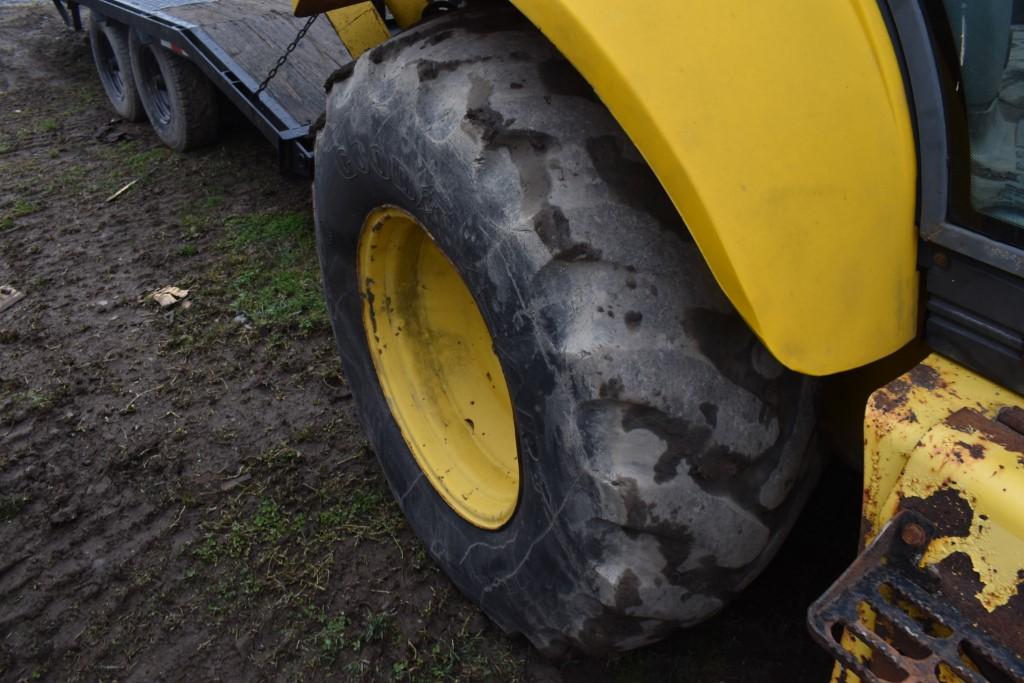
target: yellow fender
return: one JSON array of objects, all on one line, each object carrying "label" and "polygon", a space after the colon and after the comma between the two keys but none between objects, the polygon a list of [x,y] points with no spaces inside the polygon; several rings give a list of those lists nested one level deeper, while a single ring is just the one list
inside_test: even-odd
[{"label": "yellow fender", "polygon": [[895,351],[916,335],[917,280],[915,261],[916,155],[908,103],[896,55],[876,0],[799,1],[795,0],[664,0],[637,4],[611,0],[512,0],[582,73],[633,140],[670,195],[726,295],[777,358],[794,370],[818,376],[858,367]]}]

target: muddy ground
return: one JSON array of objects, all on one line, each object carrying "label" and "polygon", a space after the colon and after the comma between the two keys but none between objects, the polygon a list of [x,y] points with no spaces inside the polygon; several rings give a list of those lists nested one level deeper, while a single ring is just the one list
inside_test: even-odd
[{"label": "muddy ground", "polygon": [[[833,465],[779,559],[733,606],[707,624],[645,650],[606,660],[544,661],[521,639],[505,637],[435,569],[400,517],[359,428],[348,388],[335,356],[319,294],[307,182],[279,176],[270,146],[237,115],[227,114],[223,143],[198,153],[177,156],[160,147],[146,125],[112,121],[83,37],[66,31],[51,6],[0,4],[0,281],[25,292],[25,300],[0,314],[0,680],[108,681],[223,680],[825,681],[830,664],[805,633],[803,611],[850,559],[856,539],[857,477]],[[189,289],[189,305],[163,310],[145,296],[165,284]],[[114,201],[105,200],[134,179],[138,182]]]}]

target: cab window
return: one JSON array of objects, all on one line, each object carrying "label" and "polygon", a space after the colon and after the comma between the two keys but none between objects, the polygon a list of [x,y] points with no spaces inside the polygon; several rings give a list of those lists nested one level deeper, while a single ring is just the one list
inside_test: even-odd
[{"label": "cab window", "polygon": [[964,108],[969,150],[969,202],[974,212],[1024,231],[1024,24],[1024,3],[1019,0],[943,0],[959,73],[958,94]]}]

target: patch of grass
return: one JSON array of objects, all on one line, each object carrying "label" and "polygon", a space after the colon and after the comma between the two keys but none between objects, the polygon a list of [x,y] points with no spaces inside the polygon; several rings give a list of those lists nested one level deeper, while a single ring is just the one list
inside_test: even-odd
[{"label": "patch of grass", "polygon": [[36,130],[39,132],[46,133],[53,132],[59,129],[59,125],[58,120],[46,117],[36,122]]},{"label": "patch of grass", "polygon": [[5,230],[13,227],[15,219],[29,215],[38,212],[41,207],[36,203],[23,198],[18,198],[11,204],[6,209],[0,219],[0,230]]},{"label": "patch of grass", "polygon": [[307,212],[294,212],[292,213],[274,213],[256,214],[233,218],[227,223],[231,229],[229,241],[232,246],[241,246],[257,244],[288,242],[293,245],[299,243],[312,245],[312,218]]},{"label": "patch of grass", "polygon": [[100,179],[92,168],[84,164],[75,163],[71,165],[65,165],[53,181],[48,191],[52,193],[61,193],[68,194],[86,191],[97,192],[101,189]]},{"label": "patch of grass", "polygon": [[40,208],[36,203],[20,198],[18,198],[10,210],[10,214],[14,217],[20,217],[32,214],[40,210]]},{"label": "patch of grass", "polygon": [[321,614],[320,621],[322,627],[313,639],[316,649],[321,658],[333,662],[348,646],[348,629],[351,622],[345,614],[341,613],[331,618]]},{"label": "patch of grass", "polygon": [[60,395],[45,393],[29,388],[14,391],[8,400],[0,405],[0,424],[4,423],[8,417],[13,423],[31,413],[42,413],[53,407]]},{"label": "patch of grass", "polygon": [[[392,545],[404,522],[381,480],[352,477],[329,477],[316,489],[297,483],[307,465],[296,450],[283,445],[248,459],[245,466],[250,479],[232,491],[232,497],[221,507],[217,517],[202,524],[203,536],[191,552],[197,561],[194,574],[208,576],[208,607],[210,614],[218,618],[249,607],[257,597],[291,607],[311,617],[318,613],[312,598],[323,591],[340,544],[371,540]],[[356,648],[388,638],[392,630],[390,613],[369,614],[359,629],[346,636],[348,645]],[[340,641],[341,624],[328,625],[322,618],[319,626],[325,633],[314,638],[316,650],[329,641],[331,649]]]},{"label": "patch of grass", "polygon": [[393,619],[394,615],[389,612],[368,612],[362,630],[353,643],[353,649],[359,651],[366,645],[377,642],[385,642],[390,639],[394,631]]},{"label": "patch of grass", "polygon": [[224,535],[209,534],[197,551],[197,556],[204,561],[216,564],[226,558],[246,560],[252,556],[255,549],[268,547],[279,542],[288,536],[299,532],[305,524],[306,519],[303,513],[287,513],[273,499],[265,498],[260,500],[254,514],[231,521]]},{"label": "patch of grass", "polygon": [[195,256],[198,252],[197,246],[190,244],[185,244],[180,247],[176,252],[178,256],[185,257],[190,257]]},{"label": "patch of grass", "polygon": [[259,326],[296,330],[303,334],[326,327],[326,314],[316,275],[297,264],[278,264],[267,267],[255,267],[243,271],[233,282],[234,297],[233,306]]},{"label": "patch of grass", "polygon": [[260,214],[234,218],[228,221],[229,234],[223,246],[233,253],[237,269],[228,284],[235,312],[245,314],[256,326],[274,332],[296,332],[304,334],[327,329],[327,318],[319,276],[311,218],[307,212],[296,213]]},{"label": "patch of grass", "polygon": [[147,150],[135,152],[135,145],[126,145],[119,148],[126,152],[119,162],[119,170],[128,175],[139,175],[151,171],[155,166],[168,158],[172,151],[163,147],[157,147]]},{"label": "patch of grass", "polygon": [[193,240],[204,236],[211,228],[214,224],[214,218],[204,213],[191,213],[183,216],[181,220],[183,231],[182,235],[185,240]]},{"label": "patch of grass", "polygon": [[389,492],[378,487],[364,486],[355,487],[344,492],[339,490],[329,482],[318,493],[324,506],[318,514],[317,518],[319,534],[323,541],[340,540],[341,536],[350,535],[362,538],[383,538],[393,535],[403,522],[397,515],[380,514],[391,509],[393,502]]},{"label": "patch of grass", "polygon": [[470,632],[464,627],[450,638],[438,638],[427,648],[416,649],[410,646],[406,656],[392,663],[389,679],[396,681],[458,681],[462,680],[483,681],[511,681],[519,679],[517,659],[504,642],[499,648],[481,632]]}]

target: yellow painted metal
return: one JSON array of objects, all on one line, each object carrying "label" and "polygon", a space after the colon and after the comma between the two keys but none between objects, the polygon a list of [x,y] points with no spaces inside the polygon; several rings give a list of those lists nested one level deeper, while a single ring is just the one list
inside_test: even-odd
[{"label": "yellow painted metal", "polygon": [[[367,50],[385,41],[391,36],[383,19],[372,3],[366,0],[292,0],[292,10],[294,15],[299,17],[322,13],[326,13],[342,42],[353,58],[357,58]],[[428,0],[384,0],[399,27],[404,29],[420,21]]]},{"label": "yellow painted metal", "polygon": [[[970,557],[974,570],[980,576],[981,588],[974,596],[988,612],[992,612],[1009,602],[1023,582],[1017,572],[1024,571],[1024,465],[1021,461],[1024,453],[1011,452],[979,432],[970,432],[944,422],[929,431],[915,449],[905,468],[899,485],[886,502],[882,516],[909,496],[924,499],[943,489],[956,489],[974,512],[968,536],[949,536],[932,541],[922,559],[922,565],[935,565],[956,552],[962,552]],[[957,471],[954,482],[948,479],[950,466],[953,462]],[[971,452],[981,448],[985,457],[975,457]]]},{"label": "yellow painted metal", "polygon": [[[918,445],[933,428],[961,408],[968,406],[988,417],[993,417],[1001,407],[1009,405],[1024,405],[1024,398],[983,378],[960,365],[937,354],[932,354],[915,368],[875,392],[868,401],[865,414],[865,454],[862,544],[870,542],[893,513],[890,498],[906,468],[910,456],[918,450]],[[1024,488],[1020,490],[1021,502],[1024,506]],[[955,460],[959,450],[947,455]],[[957,464],[957,473],[963,469]]]},{"label": "yellow painted metal", "polygon": [[428,4],[428,0],[385,0],[385,3],[395,18],[396,23],[402,28],[406,28],[416,23],[421,19],[423,11]]},{"label": "yellow painted metal", "polygon": [[915,336],[917,296],[915,253],[916,158],[910,114],[898,62],[876,0],[809,2],[805,0],[661,0],[640,5],[613,0],[512,0],[581,71],[644,155],[679,210],[726,295],[778,359],[793,370],[823,375],[860,366],[893,352]]},{"label": "yellow painted metal", "polygon": [[[840,643],[844,648],[855,656],[862,663],[868,663],[871,658],[871,649],[847,629],[844,629]],[[833,669],[830,683],[860,683],[860,678],[837,662]],[[873,630],[876,618],[872,608],[863,602],[857,606],[860,621]]]},{"label": "yellow painted metal", "polygon": [[[1024,586],[1024,450],[1012,431],[993,421],[1003,409],[1014,406],[1024,408],[1024,398],[979,376],[949,359],[933,353],[915,368],[875,392],[869,400],[865,415],[865,458],[862,545],[870,542],[908,501],[933,501],[938,493],[948,497],[933,507],[937,525],[969,509],[969,533],[932,538],[921,557],[921,568],[934,567],[956,552],[966,555],[981,587],[971,595],[979,608],[974,615],[964,615],[968,621],[1004,608]],[[860,678],[836,665],[832,680],[836,683],[857,683]],[[862,658],[870,652],[846,634],[843,645]],[[960,680],[948,667],[939,678],[946,681]],[[866,627],[873,628],[874,614],[861,615]],[[961,504],[949,504],[950,497]]]},{"label": "yellow painted metal", "polygon": [[381,207],[368,215],[358,245],[358,275],[364,294],[364,320],[371,356],[387,402],[405,440],[426,478],[453,510],[469,522],[484,529],[498,529],[512,517],[518,501],[520,478],[513,412],[509,392],[487,325],[458,272],[425,230],[410,214],[393,207]]},{"label": "yellow painted metal", "polygon": [[383,20],[371,2],[362,2],[354,5],[328,11],[327,16],[338,35],[353,59],[357,58],[365,51],[387,40],[390,34]]}]

